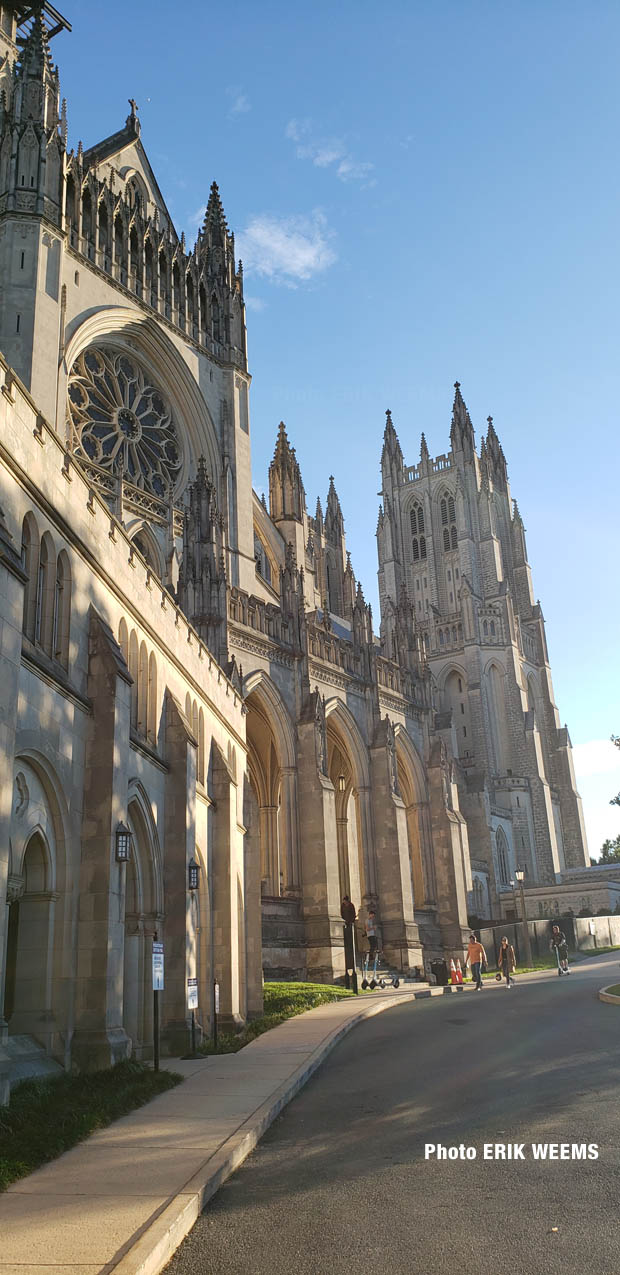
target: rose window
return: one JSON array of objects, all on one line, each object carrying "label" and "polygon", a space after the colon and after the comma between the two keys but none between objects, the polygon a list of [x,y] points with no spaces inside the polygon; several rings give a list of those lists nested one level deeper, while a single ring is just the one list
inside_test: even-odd
[{"label": "rose window", "polygon": [[181,468],[181,451],[171,408],[161,391],[150,384],[142,368],[123,352],[104,347],[89,349],[79,356],[71,370],[68,389],[68,408],[76,455],[97,469],[106,471],[162,499],[169,497]]}]

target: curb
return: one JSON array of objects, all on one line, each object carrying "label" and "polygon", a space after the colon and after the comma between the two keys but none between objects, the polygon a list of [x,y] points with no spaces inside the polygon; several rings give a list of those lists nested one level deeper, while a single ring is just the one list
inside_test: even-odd
[{"label": "curb", "polygon": [[163,1206],[159,1212],[136,1237],[129,1240],[120,1253],[102,1268],[101,1275],[159,1275],[192,1227],[210,1199],[255,1148],[263,1135],[281,1111],[307,1082],[339,1041],[359,1023],[397,1005],[462,988],[449,987],[418,992],[404,992],[390,999],[378,1000],[366,1006],[354,1017],[341,1024],[325,1037],[310,1056],[239,1128],[209,1159],[202,1168],[168,1204]]},{"label": "curb", "polygon": [[598,993],[598,997],[600,1001],[616,1005],[620,1005],[620,996],[609,992],[608,987],[615,986],[618,984],[612,984],[607,987],[600,989]]}]

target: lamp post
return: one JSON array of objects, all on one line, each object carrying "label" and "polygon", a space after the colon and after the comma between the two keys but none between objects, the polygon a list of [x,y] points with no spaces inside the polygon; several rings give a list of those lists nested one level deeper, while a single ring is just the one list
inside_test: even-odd
[{"label": "lamp post", "polygon": [[519,885],[520,891],[522,919],[524,950],[525,958],[527,965],[532,966],[532,956],[529,931],[526,913],[524,891],[524,884],[525,873],[523,869],[518,869],[514,874]]}]

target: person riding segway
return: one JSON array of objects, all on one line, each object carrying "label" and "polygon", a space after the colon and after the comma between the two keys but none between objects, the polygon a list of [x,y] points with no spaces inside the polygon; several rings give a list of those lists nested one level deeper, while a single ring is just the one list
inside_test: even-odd
[{"label": "person riding segway", "polygon": [[569,974],[571,972],[568,966],[568,947],[566,937],[557,924],[553,925],[550,950],[555,951],[558,968],[558,975]]}]

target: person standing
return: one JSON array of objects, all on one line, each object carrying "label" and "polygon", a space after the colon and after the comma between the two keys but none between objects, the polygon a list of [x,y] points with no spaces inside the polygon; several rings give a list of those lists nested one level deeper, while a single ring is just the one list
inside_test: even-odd
[{"label": "person standing", "polygon": [[483,986],[481,977],[482,967],[487,961],[486,953],[483,945],[476,937],[474,933],[470,935],[465,965],[471,965],[472,977],[476,985],[476,990],[482,990]]},{"label": "person standing", "polygon": [[378,947],[378,943],[376,921],[376,914],[374,909],[370,909],[368,913],[365,929],[366,937],[368,942],[369,948],[368,956],[369,964],[373,962],[377,954]]},{"label": "person standing", "polygon": [[507,937],[502,936],[498,957],[498,967],[506,979],[506,985],[508,989],[514,984],[514,979],[512,976],[516,968],[516,960],[513,946],[510,944]]},{"label": "person standing", "polygon": [[568,966],[568,947],[566,937],[557,924],[554,924],[552,929],[551,946],[551,950],[555,951],[558,961],[563,973],[568,974],[571,972]]},{"label": "person standing", "polygon": [[341,916],[345,924],[353,925],[357,915],[355,906],[351,901],[349,895],[344,895],[341,904]]}]

